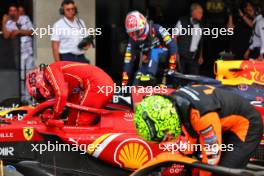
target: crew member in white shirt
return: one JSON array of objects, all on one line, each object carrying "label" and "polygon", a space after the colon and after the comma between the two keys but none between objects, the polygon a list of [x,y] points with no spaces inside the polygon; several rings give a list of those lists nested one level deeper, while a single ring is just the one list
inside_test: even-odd
[{"label": "crew member in white shirt", "polygon": [[252,59],[262,61],[264,61],[263,55],[264,53],[264,16],[263,18],[264,10],[263,12],[257,15],[254,20],[253,25],[253,31],[250,42],[251,43],[249,47],[249,48],[244,55],[244,59]]},{"label": "crew member in white shirt", "polygon": [[21,101],[30,103],[31,102],[31,98],[28,93],[25,86],[25,77],[26,73],[34,67],[35,63],[33,56],[32,39],[33,27],[32,23],[28,17],[24,15],[22,16],[19,15],[17,6],[13,5],[11,5],[8,11],[8,15],[4,15],[2,22],[2,29],[4,38],[8,39],[12,39],[17,37],[21,37],[20,48],[20,66],[21,94]]},{"label": "crew member in white shirt", "polygon": [[85,50],[81,50],[78,48],[78,44],[82,41],[82,39],[86,37],[86,27],[84,21],[79,18],[78,15],[78,10],[73,0],[64,0],[61,5],[60,9],[60,13],[63,17],[54,24],[53,29],[53,33],[51,38],[52,44],[53,56],[55,61],[73,61],[85,63],[89,63],[89,60],[86,59],[84,53],[85,55]]}]

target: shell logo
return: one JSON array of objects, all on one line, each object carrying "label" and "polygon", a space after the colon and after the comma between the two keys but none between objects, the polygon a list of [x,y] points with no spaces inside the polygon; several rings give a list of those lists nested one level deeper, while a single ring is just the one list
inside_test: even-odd
[{"label": "shell logo", "polygon": [[140,139],[135,138],[132,138],[128,139],[119,144],[115,151],[114,156],[114,161],[122,167],[130,169],[136,169],[140,167],[147,162],[153,158],[152,150],[146,142]]}]

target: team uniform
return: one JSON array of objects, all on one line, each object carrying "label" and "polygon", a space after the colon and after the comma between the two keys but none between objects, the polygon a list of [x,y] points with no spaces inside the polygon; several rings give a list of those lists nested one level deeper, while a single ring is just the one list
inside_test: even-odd
[{"label": "team uniform", "polygon": [[[202,161],[214,165],[218,164],[222,166],[234,168],[241,168],[245,167],[252,153],[260,142],[263,132],[263,123],[259,113],[254,108],[254,107],[241,97],[235,94],[230,93],[226,91],[209,86],[197,86],[193,87],[184,87],[171,94],[172,101],[175,102],[175,108],[177,108],[181,121],[189,136],[199,139],[199,141],[203,146],[207,146],[207,150],[202,150]],[[221,149],[212,147],[216,144],[221,145],[222,143],[227,145],[232,143],[234,150],[221,153]],[[185,113],[186,109],[190,109],[188,113]]]},{"label": "team uniform", "polygon": [[124,86],[125,85],[134,78],[134,67],[137,59],[141,59],[141,56],[144,55],[148,57],[148,61],[141,64],[138,72],[145,75],[149,74],[154,77],[157,73],[160,60],[163,58],[168,58],[169,70],[176,70],[176,54],[177,50],[176,45],[165,28],[157,24],[153,24],[147,21],[145,17],[141,13],[134,11],[128,14],[126,18],[126,29],[129,36],[129,41],[127,46],[125,55],[124,60],[123,74],[123,78],[122,82]]},{"label": "team uniform", "polygon": [[[84,106],[92,107],[96,108],[100,108],[104,107],[113,96],[113,92],[106,94],[105,92],[101,91],[102,87],[110,87],[113,91],[114,84],[111,78],[102,70],[98,67],[82,63],[65,61],[61,61],[48,65],[44,70],[44,78],[47,82],[47,86],[42,86],[38,86],[38,89],[45,87],[46,91],[49,87],[50,91],[49,96],[44,96],[48,99],[55,98],[56,102],[54,106],[54,115],[56,119],[63,111],[67,101]],[[67,120],[68,125],[75,125],[75,123],[80,126],[91,125],[94,121],[97,115],[70,109],[68,121]]]},{"label": "team uniform", "polygon": [[[263,134],[263,123],[260,115],[257,110],[244,99],[238,95],[210,86],[202,85],[183,87],[168,96],[160,95],[151,96],[143,99],[136,107],[134,118],[136,128],[141,136],[147,140],[163,142],[176,138],[184,136],[191,144],[200,144],[201,148],[183,151],[184,154],[192,154],[197,150],[201,154],[203,162],[213,165],[218,165],[233,168],[245,168],[249,160],[251,155],[255,150],[260,142]],[[200,171],[200,175],[210,175],[210,173],[204,171]],[[225,147],[221,148],[221,144],[225,144]]]},{"label": "team uniform", "polygon": [[144,74],[150,74],[153,76],[155,76],[158,70],[158,69],[160,58],[166,58],[170,57],[169,64],[170,64],[170,68],[175,69],[176,61],[176,46],[174,42],[171,38],[169,33],[166,30],[166,29],[157,24],[153,24],[151,31],[148,36],[147,39],[141,42],[136,42],[129,38],[129,42],[126,51],[124,61],[124,72],[126,72],[127,73],[129,77],[133,77],[133,72],[134,64],[139,53],[142,52],[147,55],[149,56],[149,63],[144,65],[143,64],[141,68],[139,68],[139,72],[143,73]]}]

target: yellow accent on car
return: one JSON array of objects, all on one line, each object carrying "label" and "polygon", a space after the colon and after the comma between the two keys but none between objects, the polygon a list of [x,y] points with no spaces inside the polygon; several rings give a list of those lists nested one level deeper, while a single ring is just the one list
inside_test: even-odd
[{"label": "yellow accent on car", "polygon": [[0,116],[4,116],[8,114],[13,111],[24,110],[28,110],[25,108],[34,108],[31,106],[27,106],[29,107],[25,107],[11,108],[3,108],[5,107],[0,108]]},{"label": "yellow accent on car", "polygon": [[[96,146],[102,142],[108,137],[111,135],[108,133],[106,134],[105,134],[96,139],[92,144],[94,145],[92,146]],[[94,150],[87,150],[87,152],[88,154],[92,155],[95,150],[97,148],[94,148]]]}]

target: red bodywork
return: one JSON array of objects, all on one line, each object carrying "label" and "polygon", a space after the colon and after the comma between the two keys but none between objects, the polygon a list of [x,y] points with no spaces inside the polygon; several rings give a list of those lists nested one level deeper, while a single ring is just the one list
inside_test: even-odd
[{"label": "red bodywork", "polygon": [[[63,120],[47,120],[44,112],[41,116],[37,112],[48,105],[53,103],[52,102],[48,102],[39,109],[30,109],[22,121],[14,120],[10,120],[10,124],[0,123],[0,134],[7,134],[0,137],[1,142],[6,143],[11,142],[44,141],[43,134],[50,134],[59,137],[64,143],[75,144],[77,143],[79,146],[86,147],[87,153],[110,164],[127,169],[134,170],[140,167],[157,155],[164,151],[164,148],[160,148],[158,143],[147,142],[139,138],[134,127],[133,118],[133,109],[126,106],[112,104],[110,106],[112,110],[102,110],[90,109],[90,111],[100,114],[100,120],[96,125],[87,127],[64,126]],[[132,97],[134,105],[141,100],[144,95],[135,93]],[[264,121],[264,107],[256,107],[262,115]],[[26,134],[26,130],[31,131],[31,135]],[[167,92],[168,94],[173,91],[172,89]],[[68,106],[72,106],[69,103]],[[11,133],[13,137],[10,137]]]}]

